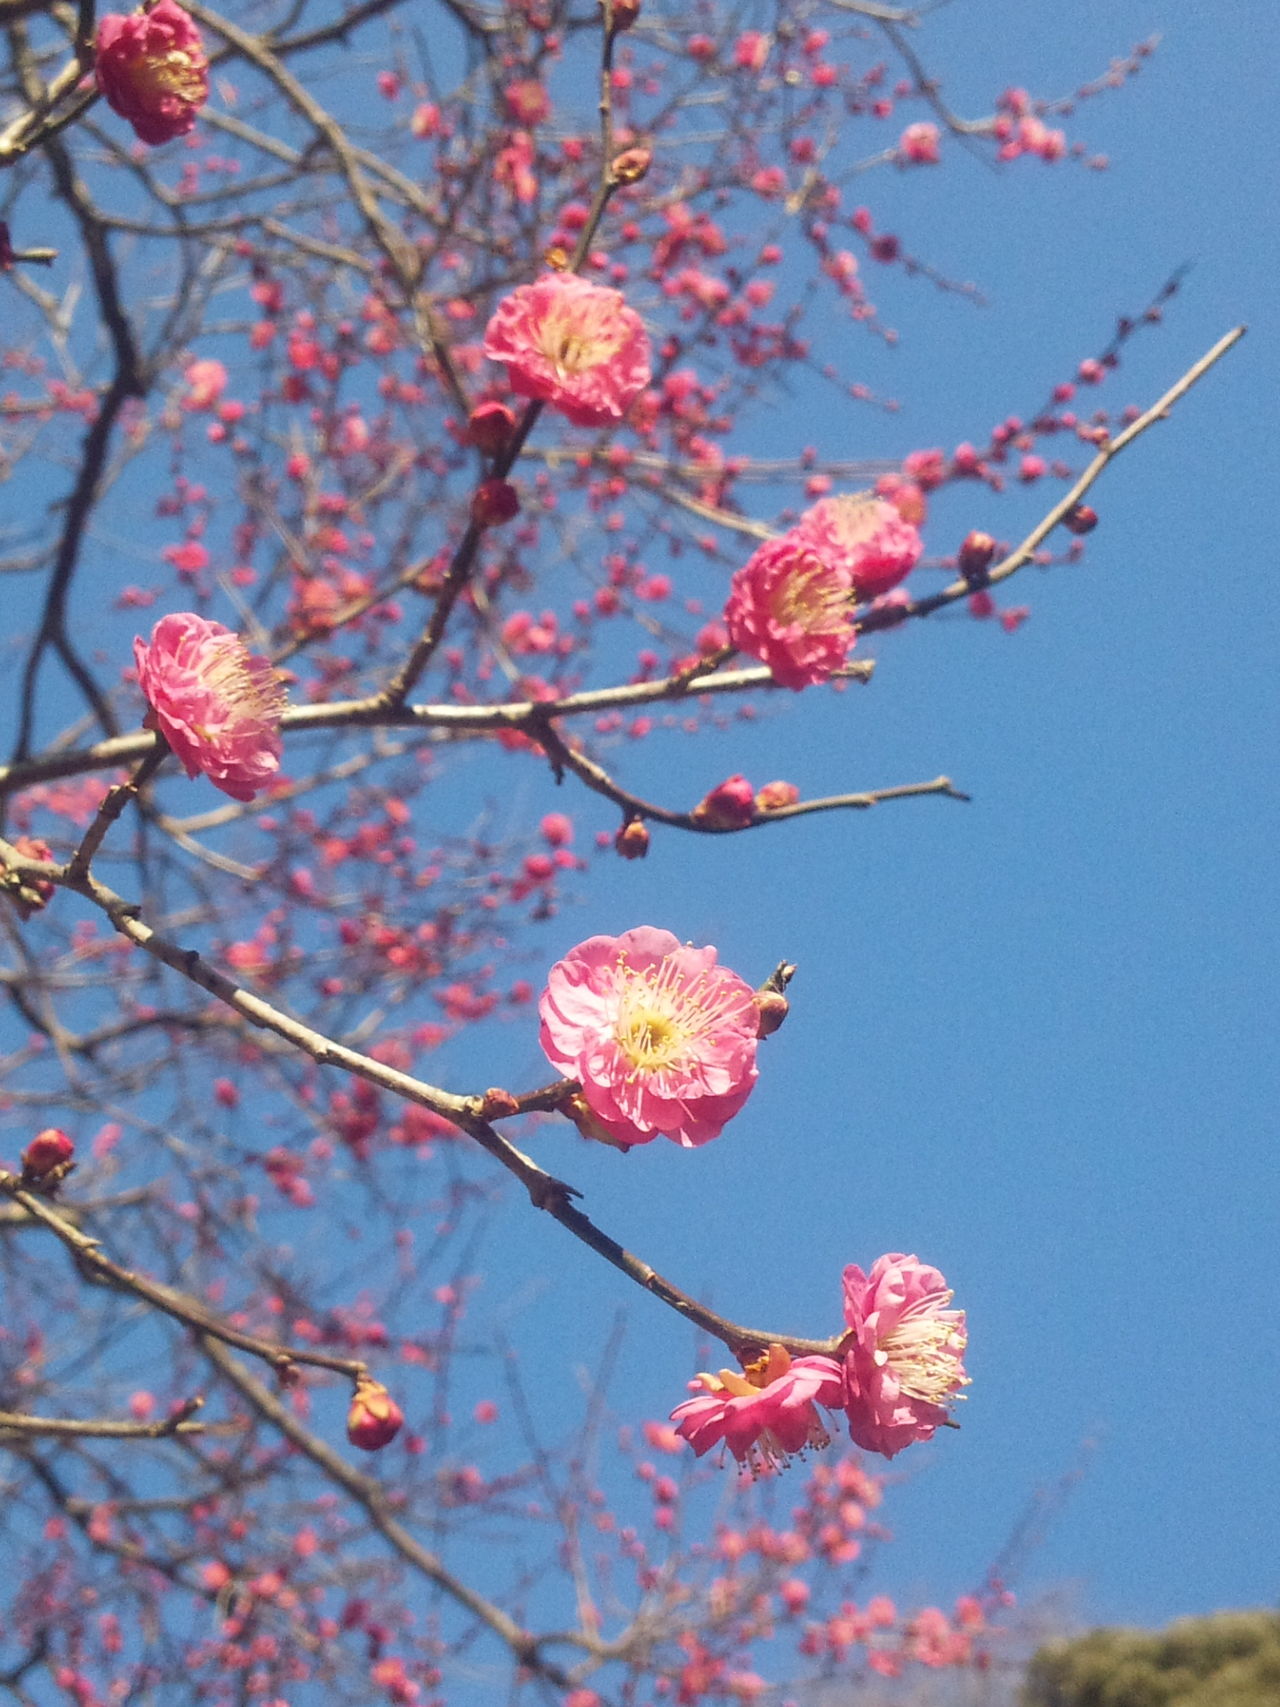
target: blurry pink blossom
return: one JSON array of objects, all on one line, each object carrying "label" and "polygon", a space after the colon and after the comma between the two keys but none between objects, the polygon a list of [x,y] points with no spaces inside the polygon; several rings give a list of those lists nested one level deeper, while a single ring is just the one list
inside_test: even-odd
[{"label": "blurry pink blossom", "polygon": [[581,1123],[589,1133],[624,1146],[647,1143],[660,1134],[687,1148],[713,1140],[747,1100],[756,1080],[757,1019],[752,988],[736,974],[718,965],[715,949],[683,945],[668,931],[642,926],[617,937],[595,936],[580,944],[552,968],[540,1004],[542,1046],[554,1068],[581,1084]]},{"label": "blurry pink blossom", "polygon": [[174,0],[161,0],[147,12],[128,15],[108,14],[100,19],[95,40],[95,74],[98,87],[112,109],[129,121],[141,141],[154,146],[191,132],[199,111],[208,99],[208,63],[201,35],[191,18]]},{"label": "blurry pink blossom", "polygon": [[[855,585],[848,556],[832,549],[820,550],[815,540],[795,530],[762,545],[733,576],[724,614],[731,645],[765,664],[780,685],[796,690],[826,679],[842,666],[855,638],[852,608]],[[823,500],[815,511],[840,500]]]},{"label": "blurry pink blossom", "polygon": [[599,426],[617,422],[650,380],[649,341],[639,315],[628,306],[619,291],[587,282],[573,274],[550,273],[503,298],[488,325],[483,344],[485,356],[506,364],[510,383],[519,395],[548,402],[576,425]]},{"label": "blurry pink blossom", "polygon": [[188,387],[188,391],[182,402],[182,408],[191,411],[210,409],[219,400],[228,382],[228,373],[223,363],[214,359],[202,359],[191,362],[185,371],[184,377]]},{"label": "blurry pink blossom", "polygon": [[937,164],[940,160],[939,146],[940,134],[937,125],[927,122],[918,122],[910,125],[904,130],[898,145],[899,158],[905,163],[918,164]]},{"label": "blurry pink blossom", "polygon": [[279,732],[284,696],[276,671],[267,660],[250,655],[242,640],[222,625],[190,612],[166,615],[156,624],[150,643],[135,638],[134,651],[140,686],[151,708],[145,724],[161,734],[191,777],[203,773],[221,790],[237,800],[248,801],[273,781],[279,770],[282,748]]},{"label": "blurry pink blossom", "polygon": [[893,503],[865,494],[825,498],[807,510],[789,536],[807,546],[826,563],[839,565],[850,575],[858,600],[868,601],[896,586],[914,568],[924,549],[917,527],[904,520]]},{"label": "blurry pink blossom", "polygon": [[919,1262],[914,1255],[888,1254],[877,1260],[868,1276],[856,1265],[844,1269],[844,1316],[850,1332],[844,1343],[845,1403],[851,1438],[861,1448],[891,1457],[915,1440],[926,1440],[949,1421],[948,1405],[968,1382],[962,1361],[967,1342],[964,1312],[950,1309],[952,1295],[939,1271]]},{"label": "blurry pink blossom", "polygon": [[676,1407],[671,1415],[677,1429],[700,1457],[723,1440],[738,1461],[756,1474],[778,1469],[809,1447],[825,1447],[831,1440],[818,1414],[817,1405],[836,1410],[843,1403],[843,1379],[839,1363],[826,1356],[806,1356],[793,1361],[782,1345],[772,1344],[766,1354],[739,1373],[724,1368],[715,1375],[702,1373],[690,1385],[697,1395]]}]

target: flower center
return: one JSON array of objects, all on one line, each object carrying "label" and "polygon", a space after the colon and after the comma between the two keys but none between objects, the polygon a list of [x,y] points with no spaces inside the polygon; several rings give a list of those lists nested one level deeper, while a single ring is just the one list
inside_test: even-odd
[{"label": "flower center", "polygon": [[200,104],[205,100],[206,88],[204,73],[187,52],[179,49],[172,49],[162,54],[143,54],[129,66],[130,80],[139,96],[145,100],[156,100],[172,96],[191,104]]},{"label": "flower center", "polygon": [[242,643],[235,636],[228,636],[212,652],[211,657],[201,665],[199,676],[202,684],[226,712],[239,718],[270,722],[278,721],[284,707],[284,689],[275,670],[254,670]]},{"label": "flower center", "polygon": [[969,1383],[959,1364],[967,1342],[964,1330],[957,1325],[960,1313],[937,1307],[950,1303],[952,1292],[929,1296],[904,1313],[890,1333],[877,1340],[877,1361],[890,1365],[905,1396],[935,1405],[944,1406],[952,1397],[963,1397],[954,1390]]},{"label": "flower center", "polygon": [[841,634],[849,629],[849,595],[839,582],[830,577],[821,563],[813,556],[801,560],[805,565],[786,577],[776,591],[772,600],[774,617],[780,626],[796,625],[809,633]]},{"label": "flower center", "polygon": [[706,1034],[714,1031],[730,1013],[730,1000],[708,988],[704,973],[688,980],[668,958],[658,964],[639,971],[622,962],[618,968],[618,1009],[614,1029],[614,1040],[637,1074],[652,1074],[680,1064]]},{"label": "flower center", "polygon": [[562,379],[607,363],[622,346],[625,328],[609,323],[608,310],[578,302],[552,311],[541,328],[540,352],[555,369],[558,378]]}]

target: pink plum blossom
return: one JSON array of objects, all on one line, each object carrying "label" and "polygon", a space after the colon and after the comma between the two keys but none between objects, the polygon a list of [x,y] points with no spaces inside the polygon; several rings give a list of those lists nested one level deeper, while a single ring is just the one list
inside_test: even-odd
[{"label": "pink plum blossom", "polygon": [[140,686],[151,708],[145,723],[162,735],[191,778],[201,773],[234,799],[247,802],[273,781],[279,771],[282,748],[279,731],[284,697],[277,673],[267,660],[251,655],[241,639],[223,626],[192,613],[174,613],[159,619],[149,644],[136,637],[134,651]]},{"label": "pink plum blossom", "polygon": [[852,494],[822,499],[803,514],[790,536],[804,543],[826,563],[839,565],[850,575],[858,600],[867,601],[894,588],[910,571],[922,555],[923,543],[917,528],[903,518],[895,504],[867,494]]},{"label": "pink plum blossom", "polygon": [[684,1147],[696,1147],[716,1137],[743,1105],[756,1082],[757,1016],[752,987],[718,963],[715,949],[683,945],[668,931],[642,926],[617,937],[595,936],[580,944],[552,968],[540,1004],[542,1047],[555,1068],[581,1084],[579,1123],[590,1135],[627,1147],[664,1136]]},{"label": "pink plum blossom", "polygon": [[651,380],[649,341],[640,317],[615,289],[592,284],[571,273],[549,273],[531,284],[517,288],[499,304],[486,329],[483,346],[486,357],[506,364],[510,383],[519,395],[548,402],[578,426],[601,426],[619,422],[632,402]]},{"label": "pink plum blossom", "polygon": [[914,1255],[894,1254],[879,1257],[868,1275],[855,1265],[844,1269],[844,1313],[849,1332],[843,1344],[846,1392],[844,1401],[852,1440],[861,1448],[891,1457],[915,1440],[926,1440],[949,1421],[948,1405],[968,1382],[962,1361],[967,1342],[964,1312],[948,1308],[953,1296],[939,1270],[920,1263]]},{"label": "pink plum blossom", "polygon": [[722,1368],[716,1375],[701,1373],[689,1388],[696,1394],[670,1413],[677,1430],[700,1457],[723,1440],[738,1461],[756,1474],[778,1470],[808,1447],[824,1448],[831,1440],[816,1408],[838,1409],[843,1402],[843,1378],[840,1366],[833,1358],[815,1355],[793,1359],[780,1344],[772,1344],[765,1355],[747,1366],[742,1373]]},{"label": "pink plum blossom", "polygon": [[940,134],[937,125],[927,122],[920,122],[909,125],[903,132],[898,145],[899,157],[904,163],[919,164],[937,164],[940,160],[939,146]]},{"label": "pink plum blossom", "polygon": [[733,576],[724,615],[732,647],[765,663],[778,684],[796,690],[826,679],[842,666],[856,634],[852,611],[856,587],[847,554],[824,548],[797,529],[762,545]]},{"label": "pink plum blossom", "polygon": [[188,14],[173,0],[161,0],[148,11],[129,15],[109,14],[100,19],[95,40],[95,77],[99,89],[112,109],[128,120],[141,141],[154,146],[191,132],[199,111],[208,99],[208,62],[200,32]]}]

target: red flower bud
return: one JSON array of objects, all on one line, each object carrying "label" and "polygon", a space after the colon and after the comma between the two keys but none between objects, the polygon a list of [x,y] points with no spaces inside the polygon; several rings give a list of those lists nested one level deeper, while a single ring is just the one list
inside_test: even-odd
[{"label": "red flower bud", "polygon": [[646,147],[638,146],[626,150],[615,157],[611,165],[611,174],[614,181],[621,184],[630,184],[640,181],[647,173],[652,161],[652,150]]},{"label": "red flower bud", "polygon": [[508,1091],[498,1088],[490,1088],[484,1094],[481,1100],[480,1114],[482,1118],[489,1121],[512,1116],[519,1112],[519,1104],[516,1098]]},{"label": "red flower bud", "polygon": [[403,1413],[384,1385],[364,1374],[357,1381],[347,1420],[347,1435],[352,1444],[365,1451],[376,1451],[388,1445],[400,1431],[404,1421]]},{"label": "red flower bud", "polygon": [[716,787],[693,809],[692,818],[700,827],[722,830],[740,829],[752,823],[756,815],[756,802],[751,784],[740,774],[735,774]]},{"label": "red flower bud", "polygon": [[21,1158],[24,1174],[34,1179],[41,1179],[57,1168],[69,1162],[74,1155],[75,1147],[71,1138],[62,1130],[51,1127],[40,1132],[22,1153]]},{"label": "red flower bud", "polygon": [[515,487],[506,481],[491,479],[481,483],[473,495],[471,509],[472,521],[481,529],[502,525],[513,518],[520,510],[519,497]]},{"label": "red flower bud", "polygon": [[650,833],[642,819],[630,819],[617,833],[614,840],[615,849],[623,859],[633,860],[643,858],[647,855],[650,843]]},{"label": "red flower bud", "polygon": [[640,15],[641,7],[640,0],[613,0],[612,9],[612,25],[615,32],[631,29]]},{"label": "red flower bud", "polygon": [[1098,520],[1097,511],[1086,505],[1077,504],[1063,517],[1063,524],[1071,534],[1080,536],[1089,533],[1096,527]]},{"label": "red flower bud", "polygon": [[988,569],[996,554],[996,542],[988,533],[972,530],[965,538],[959,549],[957,561],[959,570],[965,581],[971,585],[982,585]]},{"label": "red flower bud", "polygon": [[495,401],[479,403],[471,412],[468,418],[466,433],[468,441],[487,455],[496,455],[505,448],[516,425],[516,418],[513,411],[505,404]]}]

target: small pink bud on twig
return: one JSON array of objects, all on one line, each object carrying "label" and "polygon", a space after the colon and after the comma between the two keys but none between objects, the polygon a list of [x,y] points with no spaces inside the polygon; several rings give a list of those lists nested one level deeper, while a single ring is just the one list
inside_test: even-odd
[{"label": "small pink bud on twig", "polygon": [[506,404],[492,400],[477,404],[468,417],[466,435],[469,442],[487,455],[496,455],[506,447],[517,422],[514,413]]},{"label": "small pink bud on twig", "polygon": [[648,147],[638,146],[627,149],[615,157],[611,165],[611,175],[615,183],[628,184],[637,182],[644,178],[648,171],[652,161],[652,151]]},{"label": "small pink bud on twig", "polygon": [[722,830],[735,830],[751,825],[756,815],[756,802],[752,786],[742,774],[735,774],[710,791],[693,810],[691,816],[700,827]]},{"label": "small pink bud on twig", "polygon": [[755,795],[755,805],[758,811],[765,812],[774,811],[797,804],[800,798],[800,791],[795,784],[786,781],[778,780],[763,786]]},{"label": "small pink bud on twig", "polygon": [[511,1117],[519,1112],[520,1105],[515,1096],[508,1091],[500,1088],[491,1088],[486,1091],[481,1099],[480,1112],[482,1118],[489,1121]]},{"label": "small pink bud on twig", "polygon": [[1078,504],[1071,508],[1063,518],[1063,525],[1074,535],[1081,536],[1089,533],[1097,526],[1098,518],[1096,511],[1090,506]]},{"label": "small pink bud on twig", "polygon": [[23,1152],[21,1158],[24,1175],[31,1180],[43,1180],[57,1170],[66,1170],[74,1155],[75,1149],[73,1140],[61,1129],[51,1127],[39,1132]]},{"label": "small pink bud on twig", "polygon": [[520,508],[519,496],[514,486],[505,481],[495,479],[482,482],[473,495],[471,509],[472,519],[476,526],[483,529],[502,525],[514,518]]},{"label": "small pink bud on twig", "polygon": [[628,821],[617,833],[614,840],[614,846],[619,855],[625,859],[632,860],[644,858],[649,851],[650,835],[647,827],[643,820],[636,818]]},{"label": "small pink bud on twig", "polygon": [[970,586],[980,586],[984,583],[987,571],[996,554],[996,542],[988,533],[974,530],[966,536],[959,549],[957,563],[961,575]]},{"label": "small pink bud on twig", "polygon": [[357,1381],[347,1420],[347,1435],[352,1444],[365,1451],[376,1451],[388,1445],[400,1431],[404,1421],[403,1412],[385,1386],[368,1376],[360,1376]]}]

